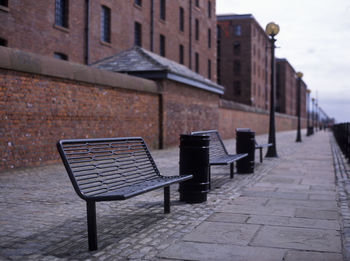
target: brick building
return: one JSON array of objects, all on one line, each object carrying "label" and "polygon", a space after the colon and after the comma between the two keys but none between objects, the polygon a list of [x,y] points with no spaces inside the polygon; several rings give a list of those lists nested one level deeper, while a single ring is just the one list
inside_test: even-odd
[{"label": "brick building", "polygon": [[253,106],[258,108],[265,109],[269,109],[270,93],[270,54],[268,46],[269,42],[268,37],[263,29],[251,14],[246,14],[242,15],[221,15],[217,16],[217,28],[218,52],[217,59],[218,69],[217,73],[218,79],[218,83],[226,87],[224,99],[231,100]]},{"label": "brick building", "polygon": [[59,0],[11,1],[0,1],[0,45],[80,63],[89,64],[137,45],[184,65],[197,72],[207,78],[216,81],[216,29],[215,0],[176,0],[131,0],[125,1],[103,0]]},{"label": "brick building", "polygon": [[[287,59],[283,58],[277,58],[276,61],[276,111],[278,112],[287,114],[295,116],[297,115],[297,85],[296,72],[292,66]],[[306,117],[306,92],[307,86],[302,79],[301,86],[301,117]]]}]

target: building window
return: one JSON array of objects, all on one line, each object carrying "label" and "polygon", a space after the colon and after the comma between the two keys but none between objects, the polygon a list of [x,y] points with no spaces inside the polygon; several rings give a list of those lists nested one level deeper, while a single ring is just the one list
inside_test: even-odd
[{"label": "building window", "polygon": [[208,59],[208,79],[211,79],[211,61],[212,60]]},{"label": "building window", "polygon": [[184,47],[183,45],[179,45],[179,62],[180,64],[184,64]]},{"label": "building window", "polygon": [[208,48],[211,48],[211,29],[208,29]]},{"label": "building window", "polygon": [[[55,24],[62,27],[68,28],[68,10],[69,4],[68,0],[56,0],[55,3]],[[1,1],[4,2],[7,4],[7,1]]]},{"label": "building window", "polygon": [[234,42],[233,47],[233,54],[237,56],[238,55],[240,55],[241,51],[241,44],[238,42]]},{"label": "building window", "polygon": [[139,46],[141,47],[142,45],[142,27],[140,23],[136,22],[135,21],[134,28],[134,45]]},{"label": "building window", "polygon": [[184,30],[184,10],[181,6],[179,9],[179,30],[183,32]]},{"label": "building window", "polygon": [[[0,6],[7,7],[8,7],[8,0],[0,0]],[[56,2],[57,2],[57,1],[56,0]]]},{"label": "building window", "polygon": [[241,62],[239,60],[235,60],[233,66],[233,70],[235,75],[239,75],[241,72]]},{"label": "building window", "polygon": [[195,19],[195,40],[199,40],[199,20],[197,19]]},{"label": "building window", "polygon": [[142,0],[135,0],[134,3],[139,6],[142,6]]},{"label": "building window", "polygon": [[68,61],[68,56],[65,54],[57,52],[54,53],[54,58],[56,58],[62,60]]},{"label": "building window", "polygon": [[198,73],[199,73],[199,55],[196,51],[195,56],[195,72]]},{"label": "building window", "polygon": [[195,6],[198,7],[199,7],[199,0],[195,0]]},{"label": "building window", "polygon": [[242,32],[241,31],[241,25],[235,25],[234,28],[234,35],[236,36],[240,36]]},{"label": "building window", "polygon": [[4,46],[7,47],[8,45],[8,43],[6,39],[0,38],[0,46]]},{"label": "building window", "polygon": [[165,49],[166,48],[165,44],[166,46],[165,41],[165,36],[161,34],[160,37],[160,55],[164,57],[165,57]]},{"label": "building window", "polygon": [[111,9],[105,6],[101,6],[101,41],[109,43],[111,42]]},{"label": "building window", "polygon": [[166,18],[166,0],[160,0],[160,19],[165,20]]},{"label": "building window", "polygon": [[211,1],[208,1],[208,18],[211,18]]},{"label": "building window", "polygon": [[240,96],[241,94],[241,82],[239,81],[235,81],[234,84],[234,95],[236,96]]}]

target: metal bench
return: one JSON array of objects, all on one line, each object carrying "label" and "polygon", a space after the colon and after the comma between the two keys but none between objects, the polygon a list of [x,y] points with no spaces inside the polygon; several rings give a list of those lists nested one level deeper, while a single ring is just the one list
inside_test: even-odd
[{"label": "metal bench", "polygon": [[87,203],[87,215],[88,233],[89,251],[97,250],[96,202],[101,201],[124,200],[160,188],[164,188],[164,213],[170,213],[170,185],[190,179],[193,175],[173,176],[169,177],[165,176],[161,176],[147,146],[142,138],[138,137],[130,137],[126,138],[85,139],[69,140],[61,140],[57,142],[57,147],[69,177],[76,192]]},{"label": "metal bench", "polygon": [[260,163],[264,162],[263,161],[263,155],[262,157],[263,148],[269,147],[273,145],[272,143],[264,144],[258,144],[255,140],[255,149],[259,149],[260,151]]},{"label": "metal bench", "polygon": [[[207,131],[201,131],[191,132],[192,135],[203,135],[210,136],[209,151],[209,162],[210,166],[213,165],[230,165],[230,178],[234,178],[234,162],[238,161],[239,160],[249,155],[247,153],[239,154],[228,154],[228,153],[222,140],[217,130],[209,130]],[[211,175],[210,169],[209,167],[209,179]]]}]

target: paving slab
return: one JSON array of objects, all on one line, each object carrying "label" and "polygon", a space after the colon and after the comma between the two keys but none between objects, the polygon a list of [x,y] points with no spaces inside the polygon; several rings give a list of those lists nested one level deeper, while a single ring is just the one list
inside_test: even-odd
[{"label": "paving slab", "polygon": [[281,184],[300,184],[301,180],[300,178],[296,178],[288,177],[290,175],[286,175],[282,174],[284,175],[270,175],[260,180],[260,182],[265,183],[276,184],[280,185]]},{"label": "paving slab", "polygon": [[284,199],[270,199],[268,203],[267,202],[267,206],[272,206],[276,207],[281,206],[286,206],[286,205],[297,208],[322,209],[320,210],[332,210],[337,211],[338,208],[337,203],[335,200],[304,200]]},{"label": "paving slab", "polygon": [[313,229],[303,228],[282,227],[276,226],[264,226],[258,233],[254,240],[250,244],[251,246],[283,248],[314,251],[326,251],[338,253],[341,253],[341,237],[339,232],[334,230]]},{"label": "paving slab", "polygon": [[337,210],[321,210],[317,209],[301,208],[297,208],[295,213],[295,217],[304,218],[317,219],[334,220],[338,220],[339,218],[339,214]]},{"label": "paving slab", "polygon": [[224,212],[215,212],[215,213],[208,217],[207,221],[215,222],[219,222],[238,223],[246,223],[246,222],[250,216],[250,215],[241,214],[237,214]]},{"label": "paving slab", "polygon": [[286,257],[285,256],[285,261],[343,261],[343,257],[341,254],[337,253],[318,252],[306,251],[300,251],[290,250],[292,251],[288,251]]},{"label": "paving slab", "polygon": [[[261,187],[265,187],[284,188],[288,189],[301,190],[308,191],[311,189],[311,185],[303,184],[294,184],[276,183],[260,182],[256,184],[253,186]],[[330,188],[329,190],[331,190]]]},{"label": "paving slab", "polygon": [[276,216],[253,215],[251,215],[246,219],[246,223],[251,224],[256,224],[276,226],[308,228],[328,229],[333,230],[340,230],[340,226],[338,220],[325,220],[321,219],[299,218],[286,217]]},{"label": "paving slab", "polygon": [[309,198],[309,194],[307,193],[303,193],[285,192],[265,191],[254,191],[247,189],[249,190],[245,190],[242,192],[242,196],[256,197],[259,198],[268,198],[287,199],[293,199],[306,200]]},{"label": "paving slab", "polygon": [[217,260],[224,261],[230,261],[234,260],[241,261],[282,261],[286,251],[285,250],[270,248],[258,247],[240,246],[228,244],[214,244],[191,242],[180,242],[171,246],[159,254],[159,257],[170,259],[188,260],[211,261]]},{"label": "paving slab", "polygon": [[295,215],[296,208],[281,205],[282,206],[268,206],[270,207],[261,206],[238,205],[237,205],[227,204],[217,208],[217,211],[220,212],[232,213],[241,214],[249,214],[262,215],[266,215],[285,216],[294,217]]},{"label": "paving slab", "polygon": [[310,190],[315,191],[336,191],[336,186],[333,184],[325,184],[323,185],[311,185]]},{"label": "paving slab", "polygon": [[242,224],[222,222],[207,222],[207,221],[200,224],[195,230],[188,234],[182,239],[185,241],[199,242],[212,243],[231,244],[240,245],[247,245],[251,240],[257,231],[261,227],[258,225],[246,224]]},{"label": "paving slab", "polygon": [[232,205],[237,205],[250,206],[254,206],[258,207],[266,205],[269,199],[267,198],[259,198],[255,197],[243,196],[241,195],[240,197],[230,200],[232,201],[227,201],[227,204]]},{"label": "paving slab", "polygon": [[309,195],[309,199],[312,200],[333,200],[333,201],[337,200],[337,197],[335,192],[331,193],[322,193],[324,194],[316,193],[310,193]]}]

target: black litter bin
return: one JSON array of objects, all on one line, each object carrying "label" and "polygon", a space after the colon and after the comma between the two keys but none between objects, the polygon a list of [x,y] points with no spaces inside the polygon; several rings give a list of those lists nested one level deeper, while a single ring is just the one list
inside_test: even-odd
[{"label": "black litter bin", "polygon": [[179,183],[180,201],[188,203],[199,203],[207,201],[207,194],[209,190],[209,146],[210,138],[209,136],[191,135],[180,135],[180,154],[179,171],[181,175],[186,173],[194,175],[192,179]]},{"label": "black litter bin", "polygon": [[248,153],[248,156],[244,158],[239,160],[237,163],[237,172],[240,173],[245,174],[254,173],[255,150],[255,132],[252,131],[248,128],[237,128],[236,131],[236,152],[237,154],[244,153]]}]

